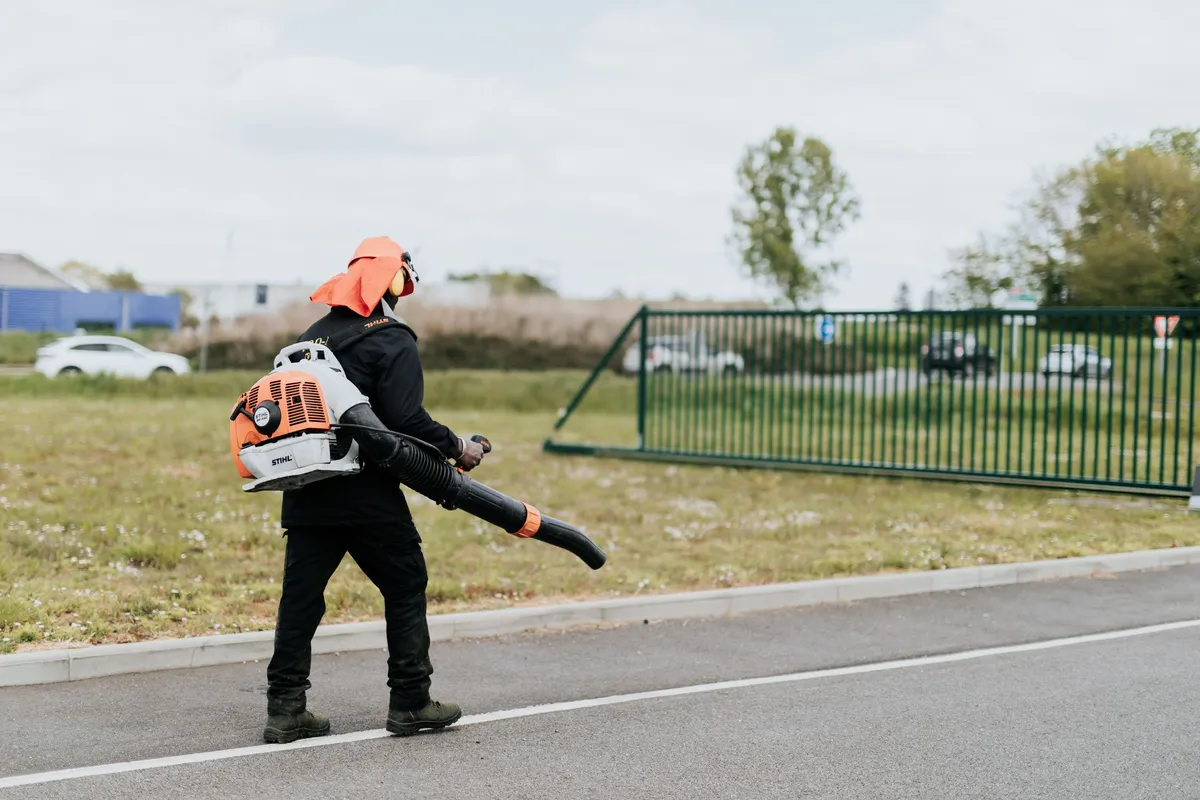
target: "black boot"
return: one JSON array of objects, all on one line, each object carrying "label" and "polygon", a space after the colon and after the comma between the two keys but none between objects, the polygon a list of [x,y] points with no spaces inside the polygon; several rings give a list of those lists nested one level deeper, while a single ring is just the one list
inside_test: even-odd
[{"label": "black boot", "polygon": [[307,738],[314,738],[328,735],[330,731],[330,722],[327,717],[307,711],[305,699],[286,701],[272,700],[268,701],[268,719],[264,732],[264,742],[271,744],[284,744]]},{"label": "black boot", "polygon": [[398,706],[397,701],[392,701],[386,726],[387,731],[398,736],[411,736],[422,730],[440,730],[455,724],[462,716],[462,709],[457,704],[432,701],[419,710],[410,710]]}]

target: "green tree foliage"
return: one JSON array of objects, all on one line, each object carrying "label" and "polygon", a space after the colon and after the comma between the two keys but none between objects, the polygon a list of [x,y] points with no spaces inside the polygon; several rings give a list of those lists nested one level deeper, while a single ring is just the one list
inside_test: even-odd
[{"label": "green tree foliage", "polygon": [[1046,305],[1200,306],[1200,130],[1160,129],[1139,145],[1099,146],[1094,156],[1041,182],[1034,194],[1021,206],[1018,220],[1000,237],[954,252],[955,267],[945,275],[952,294],[963,304],[980,305],[985,288],[1004,288],[1019,283],[1039,287]]},{"label": "green tree foliage", "polygon": [[201,319],[194,313],[195,303],[195,297],[187,290],[180,288],[174,288],[171,293],[180,297],[181,320],[181,327],[188,329],[195,329],[200,327]]},{"label": "green tree foliage", "polygon": [[109,273],[83,262],[72,260],[62,265],[59,269],[60,273],[81,283],[94,290],[133,291],[142,291],[143,287],[140,281],[128,270],[122,269]]},{"label": "green tree foliage", "polygon": [[106,275],[100,269],[79,261],[71,260],[59,267],[59,273],[80,283],[92,289],[98,290],[107,289],[108,285]]},{"label": "green tree foliage", "polygon": [[901,311],[909,311],[912,309],[911,288],[907,282],[903,282],[899,285],[894,302],[895,309]]},{"label": "green tree foliage", "polygon": [[1200,305],[1200,165],[1193,161],[1195,137],[1190,142],[1180,142],[1192,152],[1156,151],[1154,144],[1119,152],[1094,164],[1080,176],[1085,190],[1079,207],[1080,221],[1073,246],[1078,261],[1064,274],[1068,301],[1091,306],[1114,300],[1128,305]]},{"label": "green tree foliage", "polygon": [[998,246],[987,241],[986,237],[981,236],[977,244],[954,251],[952,257],[956,266],[947,273],[947,299],[953,306],[972,308],[992,308],[993,298],[999,291],[1010,289],[1014,284],[1013,272],[1004,253]]},{"label": "green tree foliage", "polygon": [[142,291],[143,287],[140,281],[129,271],[123,269],[107,274],[107,282],[110,289],[116,291],[129,291],[138,292]]},{"label": "green tree foliage", "polygon": [[820,260],[819,254],[851,222],[859,217],[860,202],[853,192],[846,174],[835,165],[831,149],[817,138],[806,138],[801,142],[794,128],[780,127],[764,142],[748,147],[736,171],[741,195],[731,209],[734,230],[730,240],[744,269],[754,279],[770,282],[793,307],[822,295],[828,281],[844,264],[834,259]]},{"label": "green tree foliage", "polygon": [[510,294],[523,295],[557,295],[556,291],[541,278],[527,272],[503,270],[498,272],[484,271],[449,276],[449,280],[464,282],[483,282],[488,283],[492,296],[501,296]]}]

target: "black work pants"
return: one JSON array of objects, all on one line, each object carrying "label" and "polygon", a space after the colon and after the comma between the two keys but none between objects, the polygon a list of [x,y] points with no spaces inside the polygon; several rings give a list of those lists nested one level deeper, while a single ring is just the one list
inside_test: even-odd
[{"label": "black work pants", "polygon": [[268,701],[271,708],[284,709],[302,702],[309,687],[313,637],[326,610],[324,594],[326,585],[348,552],[384,597],[388,650],[388,681],[393,709],[416,710],[427,705],[433,669],[429,657],[430,642],[426,611],[427,570],[419,538],[411,528],[381,527],[295,528],[288,530],[284,577],[279,605],[273,657],[268,667]]}]

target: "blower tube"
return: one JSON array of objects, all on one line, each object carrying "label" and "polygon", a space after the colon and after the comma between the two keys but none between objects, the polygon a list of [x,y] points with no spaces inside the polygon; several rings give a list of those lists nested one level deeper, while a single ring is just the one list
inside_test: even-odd
[{"label": "blower tube", "polygon": [[354,406],[341,415],[340,420],[358,444],[363,458],[386,469],[402,483],[448,510],[458,509],[497,526],[518,537],[535,539],[573,553],[593,570],[598,570],[605,565],[608,556],[580,530],[559,520],[541,515],[536,509],[475,481],[447,463],[408,441],[390,433],[367,403]]}]

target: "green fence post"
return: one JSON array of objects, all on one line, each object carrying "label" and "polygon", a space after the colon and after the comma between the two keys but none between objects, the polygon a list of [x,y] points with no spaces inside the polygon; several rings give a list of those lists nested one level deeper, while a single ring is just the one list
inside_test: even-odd
[{"label": "green fence post", "polygon": [[646,418],[646,400],[647,384],[646,363],[648,347],[648,308],[644,306],[638,311],[639,327],[639,365],[637,411],[637,450],[645,450]]},{"label": "green fence post", "polygon": [[644,315],[647,309],[644,305],[637,315],[633,316],[620,332],[610,347],[602,357],[600,361],[565,409],[560,414],[553,429],[559,430],[563,427],[603,371],[612,357],[618,350],[632,328],[639,320],[639,315]]}]

